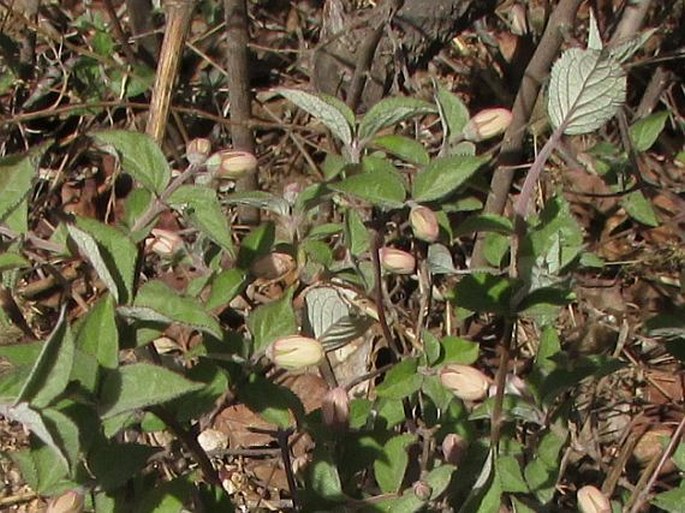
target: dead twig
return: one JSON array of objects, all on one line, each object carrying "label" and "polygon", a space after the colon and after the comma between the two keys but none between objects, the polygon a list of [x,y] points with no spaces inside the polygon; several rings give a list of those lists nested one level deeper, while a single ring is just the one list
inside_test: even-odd
[{"label": "dead twig", "polygon": [[[225,0],[224,4],[226,20],[226,50],[227,84],[230,103],[230,117],[233,122],[231,133],[231,138],[235,149],[254,153],[255,149],[254,137],[249,124],[251,117],[251,100],[248,61],[248,44],[249,40],[247,7],[245,0]],[[241,206],[238,210],[239,222],[243,224],[258,225],[260,218],[260,214],[258,208]],[[236,189],[240,191],[257,190],[257,173],[251,173],[237,181]]]},{"label": "dead twig", "polygon": [[169,114],[172,93],[176,80],[182,52],[195,5],[195,0],[176,0],[167,2],[167,23],[152,94],[149,119],[146,132],[159,143],[163,141]]}]

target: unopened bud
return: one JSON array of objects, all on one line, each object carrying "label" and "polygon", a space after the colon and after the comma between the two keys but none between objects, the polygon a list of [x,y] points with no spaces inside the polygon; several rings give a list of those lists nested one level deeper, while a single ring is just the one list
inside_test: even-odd
[{"label": "unopened bud", "polygon": [[452,392],[457,397],[463,400],[472,401],[480,400],[486,397],[490,382],[489,378],[479,370],[470,366],[459,364],[448,364],[441,369],[440,374],[440,380],[443,386]]},{"label": "unopened bud", "polygon": [[283,193],[283,197],[291,206],[294,205],[300,193],[302,192],[303,188],[302,184],[297,182],[289,182],[284,188]]},{"label": "unopened bud", "polygon": [[349,398],[346,389],[342,387],[336,387],[326,393],[323,399],[321,408],[322,412],[323,422],[325,426],[335,431],[343,431],[347,429],[349,418]]},{"label": "unopened bud", "polygon": [[152,229],[151,233],[152,238],[147,240],[147,247],[159,256],[168,257],[172,256],[179,252],[184,246],[183,239],[176,233],[172,231],[163,229]]},{"label": "unopened bud", "polygon": [[412,488],[414,494],[419,500],[423,502],[427,502],[431,497],[433,491],[431,486],[427,482],[420,480],[415,482]]},{"label": "unopened bud", "polygon": [[258,162],[256,158],[252,153],[238,150],[223,150],[213,154],[207,161],[206,166],[208,171],[218,178],[225,179],[236,180],[256,170]]},{"label": "unopened bud", "polygon": [[612,513],[611,505],[609,500],[600,490],[593,486],[587,485],[578,490],[577,495],[577,499],[579,508],[582,513]]},{"label": "unopened bud", "polygon": [[195,138],[188,143],[186,147],[186,158],[191,165],[201,165],[206,161],[211,151],[211,142],[205,138]]},{"label": "unopened bud", "polygon": [[513,117],[512,112],[504,108],[489,108],[479,112],[470,119],[466,125],[463,131],[464,138],[469,141],[478,142],[494,137],[504,132],[511,122]]},{"label": "unopened bud", "polygon": [[379,257],[381,265],[387,271],[397,274],[413,274],[416,264],[414,256],[407,252],[397,249],[388,247],[384,247],[379,250]]},{"label": "unopened bud", "polygon": [[428,242],[434,242],[438,239],[439,231],[439,226],[437,217],[432,210],[424,206],[417,206],[412,208],[409,217],[410,224],[414,234],[419,239]]},{"label": "unopened bud", "polygon": [[445,462],[458,466],[466,453],[468,446],[467,442],[461,435],[450,433],[444,437],[441,447],[442,452]]},{"label": "unopened bud", "polygon": [[267,357],[276,365],[282,368],[293,370],[299,369],[310,366],[317,365],[324,357],[324,349],[320,342],[314,339],[298,335],[291,335],[277,340],[271,344],[267,350]]},{"label": "unopened bud", "polygon": [[66,492],[59,496],[52,498],[48,504],[46,511],[46,513],[81,513],[84,508],[84,495],[78,491],[74,490]]}]

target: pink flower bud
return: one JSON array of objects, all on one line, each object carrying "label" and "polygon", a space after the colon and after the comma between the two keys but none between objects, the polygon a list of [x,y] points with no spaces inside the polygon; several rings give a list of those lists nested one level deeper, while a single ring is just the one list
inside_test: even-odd
[{"label": "pink flower bud", "polygon": [[500,108],[489,108],[479,112],[470,119],[463,130],[463,135],[466,140],[477,142],[485,140],[496,136],[504,132],[511,122],[513,117],[511,110]]},{"label": "pink flower bud", "polygon": [[258,162],[256,158],[252,153],[236,150],[222,150],[213,154],[206,162],[207,170],[217,178],[224,179],[236,180],[256,170]]},{"label": "pink flower bud", "polygon": [[612,513],[611,505],[609,500],[600,490],[593,486],[587,486],[583,487],[577,491],[577,499],[579,508],[582,513]]},{"label": "pink flower bud", "polygon": [[146,246],[152,251],[158,255],[164,257],[169,257],[174,255],[180,251],[184,246],[183,239],[175,232],[163,229],[152,229],[151,234],[153,238],[147,239]]},{"label": "pink flower bud", "polygon": [[419,239],[428,242],[434,242],[438,239],[439,231],[439,226],[437,218],[434,212],[430,209],[424,206],[416,206],[411,209],[409,216],[409,221],[415,236]]},{"label": "pink flower bud", "polygon": [[336,387],[326,393],[323,399],[321,408],[322,412],[323,422],[327,427],[335,431],[343,431],[347,429],[349,418],[349,398],[346,389],[342,387]]},{"label": "pink flower bud", "polygon": [[81,513],[84,508],[84,495],[78,491],[74,490],[70,490],[57,497],[53,497],[48,504],[46,511],[46,513]]},{"label": "pink flower bud", "polygon": [[414,256],[407,252],[397,249],[389,247],[384,247],[379,250],[379,257],[382,267],[388,271],[397,274],[413,274],[416,264]]},{"label": "pink flower bud", "polygon": [[448,364],[443,367],[440,372],[440,380],[443,386],[452,392],[457,397],[463,400],[470,401],[476,401],[485,398],[490,384],[490,380],[487,376],[477,369],[470,366],[459,364]]},{"label": "pink flower bud", "polygon": [[467,442],[461,435],[450,433],[444,437],[441,447],[443,457],[446,462],[456,466],[460,463],[466,453],[468,446]]},{"label": "pink flower bud", "polygon": [[433,491],[431,486],[423,480],[419,480],[414,483],[412,488],[414,494],[419,500],[423,502],[427,502],[430,498]]},{"label": "pink flower bud", "polygon": [[205,138],[196,138],[189,142],[186,147],[186,158],[191,165],[201,165],[206,161],[211,151],[211,142]]},{"label": "pink flower bud", "polygon": [[317,365],[324,357],[324,349],[320,342],[314,339],[298,335],[293,335],[281,338],[272,343],[267,350],[267,357],[276,365],[284,369],[295,370],[310,366]]}]

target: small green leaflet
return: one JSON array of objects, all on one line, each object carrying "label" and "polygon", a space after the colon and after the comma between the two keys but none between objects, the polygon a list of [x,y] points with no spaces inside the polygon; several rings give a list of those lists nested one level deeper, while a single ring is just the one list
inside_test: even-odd
[{"label": "small green leaflet", "polygon": [[295,104],[315,118],[321,121],[339,139],[348,147],[352,141],[352,130],[351,126],[354,121],[354,115],[346,105],[335,98],[316,95],[299,90],[285,89],[279,89],[277,92]]},{"label": "small green leaflet", "polygon": [[627,82],[626,77],[618,61],[601,51],[589,49],[572,48],[564,52],[560,59],[553,65],[549,89],[548,112],[552,125],[556,128],[562,128],[564,134],[573,135],[589,133],[599,128],[614,116],[616,112],[625,101]]}]

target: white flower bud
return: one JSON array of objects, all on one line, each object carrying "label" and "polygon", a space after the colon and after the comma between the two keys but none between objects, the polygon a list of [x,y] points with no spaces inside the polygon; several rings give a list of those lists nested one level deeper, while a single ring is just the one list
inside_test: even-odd
[{"label": "white flower bud", "polygon": [[324,358],[324,349],[320,342],[314,339],[298,335],[293,335],[281,338],[272,343],[266,351],[267,357],[276,365],[282,368],[292,370],[300,369],[306,367],[316,365]]},{"label": "white flower bud", "polygon": [[609,500],[600,490],[593,486],[588,485],[583,487],[577,491],[577,499],[579,508],[582,513],[612,513],[611,505]]},{"label": "white flower bud", "polygon": [[430,209],[424,206],[417,206],[412,208],[409,217],[410,223],[415,236],[419,239],[428,242],[434,242],[438,239],[439,231],[439,226],[437,218],[434,212]]},{"label": "white flower bud", "polygon": [[448,364],[443,367],[440,372],[440,380],[443,386],[444,386],[460,399],[468,401],[477,401],[485,398],[490,384],[490,379],[478,369],[470,366],[459,364]]},{"label": "white flower bud", "polygon": [[389,247],[384,247],[379,250],[379,257],[382,267],[388,271],[397,274],[413,274],[416,264],[414,256],[407,252],[397,249]]},{"label": "white flower bud", "polygon": [[324,397],[321,406],[323,422],[327,427],[335,431],[343,431],[347,428],[349,420],[349,398],[346,389],[342,387],[337,387],[328,391]]},{"label": "white flower bud", "polygon": [[213,154],[206,162],[207,170],[219,179],[225,179],[236,180],[256,170],[258,162],[256,158],[252,153],[236,150],[223,150]]},{"label": "white flower bud", "polygon": [[469,141],[478,142],[491,138],[503,133],[512,121],[513,116],[510,110],[503,108],[489,108],[479,112],[469,120],[463,131],[464,138]]},{"label": "white flower bud", "polygon": [[80,492],[76,490],[70,490],[57,497],[53,497],[48,504],[46,511],[46,513],[81,513],[84,508],[84,495]]}]

